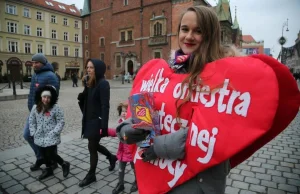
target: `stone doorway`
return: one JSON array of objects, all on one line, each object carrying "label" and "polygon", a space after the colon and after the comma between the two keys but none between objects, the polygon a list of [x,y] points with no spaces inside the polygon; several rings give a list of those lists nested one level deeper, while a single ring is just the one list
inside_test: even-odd
[{"label": "stone doorway", "polygon": [[127,69],[131,76],[132,74],[133,76],[133,61],[131,60],[130,59],[127,63]]}]

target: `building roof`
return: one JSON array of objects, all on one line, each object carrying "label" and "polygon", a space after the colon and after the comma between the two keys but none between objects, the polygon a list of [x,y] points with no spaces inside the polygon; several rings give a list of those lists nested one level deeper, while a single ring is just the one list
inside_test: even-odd
[{"label": "building roof", "polygon": [[90,14],[90,0],[84,0],[84,4],[83,9],[81,15],[81,16],[85,16]]},{"label": "building roof", "polygon": [[219,21],[229,21],[232,25],[232,19],[230,9],[229,1],[227,0],[219,0],[218,3],[215,8]]},{"label": "building roof", "polygon": [[254,38],[253,39],[252,35],[243,35],[242,38],[243,42],[256,42]]},{"label": "building roof", "polygon": [[48,9],[53,10],[67,14],[75,16],[80,17],[80,12],[76,6],[74,5],[76,4],[69,5],[52,0],[20,0],[20,1],[28,3],[34,5],[42,7]]}]

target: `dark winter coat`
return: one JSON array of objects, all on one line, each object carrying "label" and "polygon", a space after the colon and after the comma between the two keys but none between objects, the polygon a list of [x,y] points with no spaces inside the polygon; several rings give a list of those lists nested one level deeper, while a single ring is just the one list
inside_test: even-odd
[{"label": "dark winter coat", "polygon": [[46,64],[39,69],[40,70],[35,71],[35,74],[32,76],[31,81],[30,90],[28,98],[28,108],[30,112],[34,104],[35,93],[37,88],[42,87],[46,85],[51,85],[55,87],[58,95],[59,95],[59,91],[60,87],[59,85],[59,81],[57,77],[54,72],[52,65],[50,63],[46,63]]},{"label": "dark winter coat", "polygon": [[[83,114],[82,123],[82,138],[89,138],[93,137],[98,138],[103,136],[107,136],[108,124],[109,117],[110,99],[110,88],[109,81],[105,80],[104,76],[106,69],[105,63],[97,59],[89,59],[94,65],[96,77],[96,83],[94,87],[89,87],[85,86],[84,91],[78,95],[79,105],[81,110]],[[102,135],[100,135],[100,129],[102,129]]]}]

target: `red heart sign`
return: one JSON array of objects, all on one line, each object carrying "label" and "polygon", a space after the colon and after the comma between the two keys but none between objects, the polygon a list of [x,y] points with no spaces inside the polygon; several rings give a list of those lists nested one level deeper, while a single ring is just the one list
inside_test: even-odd
[{"label": "red heart sign", "polygon": [[137,110],[137,116],[141,117],[146,116],[146,109],[144,108],[140,108],[138,112]]},{"label": "red heart sign", "polygon": [[[159,159],[149,162],[142,162],[140,154],[142,149],[137,149],[134,156],[139,193],[144,194],[156,194],[165,193],[190,179],[200,172],[224,161],[230,159],[232,166],[235,166],[247,158],[254,152],[280,133],[292,120],[297,114],[300,103],[300,95],[295,81],[290,74],[288,69],[273,59],[266,56],[257,55],[252,57],[246,57],[226,58],[207,64],[200,76],[202,81],[201,85],[195,87],[190,99],[181,109],[180,116],[180,121],[184,127],[188,127],[188,133],[185,150],[186,154],[184,160],[175,160]],[[188,94],[188,86],[180,83],[188,74],[175,74],[164,60],[155,59],[145,64],[135,79],[131,94],[143,92],[153,92],[155,99],[155,108],[159,111],[161,132],[163,134],[175,132],[178,128],[176,116],[176,99],[184,99]]]}]

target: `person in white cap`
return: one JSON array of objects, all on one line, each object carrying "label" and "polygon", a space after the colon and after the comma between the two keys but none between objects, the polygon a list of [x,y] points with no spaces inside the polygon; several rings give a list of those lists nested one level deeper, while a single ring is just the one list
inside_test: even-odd
[{"label": "person in white cap", "polygon": [[55,87],[47,85],[38,89],[35,96],[35,104],[32,109],[30,115],[29,120],[29,124],[30,136],[33,136],[34,141],[35,145],[39,146],[39,150],[43,156],[44,163],[46,164],[46,167],[38,178],[40,180],[42,180],[52,175],[53,175],[53,170],[51,167],[52,161],[56,162],[61,165],[63,171],[63,175],[65,178],[69,174],[70,168],[70,163],[63,160],[57,153],[57,145],[61,143],[61,139],[60,135],[63,129],[65,123],[63,110],[56,104],[58,98],[57,93]]}]

